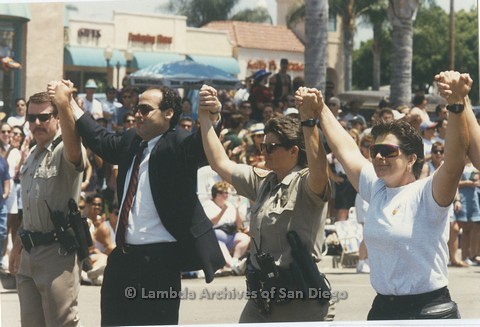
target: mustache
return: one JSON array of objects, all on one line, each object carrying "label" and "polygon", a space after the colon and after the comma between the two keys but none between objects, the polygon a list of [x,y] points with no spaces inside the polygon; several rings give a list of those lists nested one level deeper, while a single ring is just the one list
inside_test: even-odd
[{"label": "mustache", "polygon": [[47,132],[47,130],[45,128],[41,127],[37,127],[31,132],[34,133],[38,131],[42,131]]}]

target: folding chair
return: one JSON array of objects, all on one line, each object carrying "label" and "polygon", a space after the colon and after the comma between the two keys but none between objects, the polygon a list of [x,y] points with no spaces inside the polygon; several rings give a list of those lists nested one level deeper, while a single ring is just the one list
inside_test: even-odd
[{"label": "folding chair", "polygon": [[335,222],[335,229],[341,245],[342,245],[342,252],[340,260],[341,265],[345,268],[347,267],[351,268],[356,266],[358,259],[359,246],[363,238],[363,226],[357,223],[357,221],[353,219],[349,219],[344,221]]}]

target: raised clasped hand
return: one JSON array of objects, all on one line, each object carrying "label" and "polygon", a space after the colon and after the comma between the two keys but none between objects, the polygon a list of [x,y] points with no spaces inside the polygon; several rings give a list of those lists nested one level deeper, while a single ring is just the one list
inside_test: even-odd
[{"label": "raised clasped hand", "polygon": [[302,120],[307,119],[313,118],[320,113],[323,108],[324,104],[323,99],[321,92],[314,88],[300,87],[295,94],[296,105],[299,111]]},{"label": "raised clasped hand", "polygon": [[473,81],[468,73],[461,73],[454,71],[445,71],[440,73],[435,76],[435,81],[437,82],[438,88],[440,95],[446,99],[449,104],[457,103],[461,103],[466,96],[467,96],[471,89]]},{"label": "raised clasped hand", "polygon": [[65,103],[69,102],[72,96],[73,88],[73,83],[68,80],[63,80],[61,81],[52,81],[48,83],[47,87],[47,91],[51,99],[56,105],[60,105],[61,103]]},{"label": "raised clasped hand", "polygon": [[212,87],[207,85],[203,85],[199,93],[199,102],[198,113],[199,117],[205,116],[209,116],[219,112],[221,108],[221,104],[217,97],[217,93],[216,89]]}]

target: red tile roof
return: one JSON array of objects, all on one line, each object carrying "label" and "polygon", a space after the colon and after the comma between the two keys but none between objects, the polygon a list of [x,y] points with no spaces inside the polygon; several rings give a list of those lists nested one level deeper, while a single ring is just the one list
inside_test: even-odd
[{"label": "red tile roof", "polygon": [[201,27],[216,30],[221,30],[228,31],[234,46],[242,48],[247,48],[282,51],[304,52],[304,46],[291,30],[284,26],[278,26],[265,24],[245,22],[235,21],[215,21],[207,24]]}]

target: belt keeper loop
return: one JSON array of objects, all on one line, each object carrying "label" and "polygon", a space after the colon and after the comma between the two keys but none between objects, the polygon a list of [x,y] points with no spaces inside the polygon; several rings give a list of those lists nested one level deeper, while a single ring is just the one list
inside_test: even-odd
[{"label": "belt keeper loop", "polygon": [[32,248],[36,246],[35,245],[33,241],[30,233],[27,233],[29,239],[31,243],[31,246]]}]

